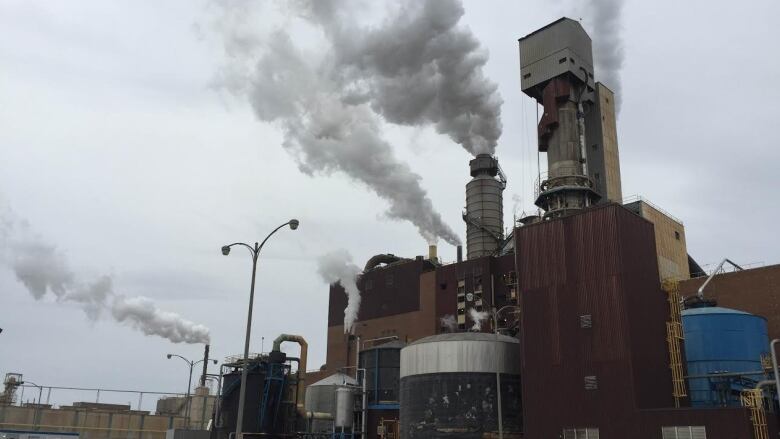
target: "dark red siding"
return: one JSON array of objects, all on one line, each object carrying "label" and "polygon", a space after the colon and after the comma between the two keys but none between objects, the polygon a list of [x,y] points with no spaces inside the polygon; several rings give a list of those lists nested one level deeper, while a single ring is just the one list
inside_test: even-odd
[{"label": "dark red siding", "polygon": [[[598,427],[603,437],[620,437],[631,430],[636,421],[635,410],[640,408],[668,407],[672,405],[670,378],[665,341],[665,322],[668,318],[667,301],[659,285],[652,224],[617,205],[611,204],[564,218],[515,229],[522,318],[521,334],[524,419],[526,423],[526,438],[557,437],[565,427]],[[585,376],[596,376],[598,389],[585,390]],[[581,328],[580,316],[591,315],[593,328]]]},{"label": "dark red siding", "polygon": [[[419,310],[420,292],[420,275],[431,266],[428,262],[420,260],[410,260],[410,261],[393,264],[389,266],[376,268],[362,275],[359,284],[361,291],[361,305],[359,311],[358,320],[362,321]],[[344,316],[344,310],[347,304],[347,298],[342,287],[338,284],[330,287],[328,326],[335,326],[343,324]]]}]

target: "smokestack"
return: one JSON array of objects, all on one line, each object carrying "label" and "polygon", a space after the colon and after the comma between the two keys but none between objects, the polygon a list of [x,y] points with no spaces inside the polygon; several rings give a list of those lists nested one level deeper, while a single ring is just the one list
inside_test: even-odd
[{"label": "smokestack", "polygon": [[201,387],[205,387],[206,383],[207,372],[209,360],[209,355],[210,345],[206,343],[204,350],[203,369],[201,378],[200,383]]},{"label": "smokestack", "polygon": [[457,259],[456,259],[458,263],[462,262],[463,258],[463,250],[462,245],[458,245],[457,248]]},{"label": "smokestack", "polygon": [[506,186],[506,179],[498,164],[497,159],[489,154],[479,154],[469,162],[470,174],[473,178],[466,186],[466,210],[463,214],[463,219],[467,225],[467,260],[491,255],[497,252],[503,239],[503,191]]},{"label": "smokestack", "polygon": [[437,245],[433,244],[434,245],[429,245],[428,258],[429,260],[434,261],[434,262],[438,260],[437,253]]}]

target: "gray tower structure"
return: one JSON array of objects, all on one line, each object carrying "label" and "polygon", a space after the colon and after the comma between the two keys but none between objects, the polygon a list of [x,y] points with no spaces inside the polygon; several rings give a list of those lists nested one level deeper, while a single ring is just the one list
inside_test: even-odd
[{"label": "gray tower structure", "polygon": [[591,39],[578,22],[567,18],[562,18],[518,40],[519,42],[521,69],[521,86],[524,93],[533,98],[545,108],[538,126],[538,150],[547,153],[548,171],[540,183],[535,204],[545,210],[544,218],[560,217],[595,204],[601,199],[588,168],[588,154],[585,125],[585,114],[594,107],[594,83]]},{"label": "gray tower structure", "polygon": [[498,250],[504,237],[503,224],[503,192],[506,186],[506,179],[498,164],[498,160],[489,154],[479,154],[469,162],[472,179],[466,186],[466,209],[462,216],[467,225],[467,258],[472,259],[495,254]]}]

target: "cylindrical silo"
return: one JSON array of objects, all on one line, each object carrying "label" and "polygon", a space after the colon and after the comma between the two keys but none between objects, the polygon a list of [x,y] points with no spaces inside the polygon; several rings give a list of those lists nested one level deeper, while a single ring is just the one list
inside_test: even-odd
[{"label": "cylindrical silo", "polygon": [[344,387],[336,388],[336,401],[335,424],[337,431],[350,430],[353,425],[355,406],[354,398],[355,394],[354,389]]},{"label": "cylindrical silo", "polygon": [[466,186],[466,210],[463,214],[463,218],[467,225],[467,258],[472,259],[493,254],[498,250],[503,238],[503,193],[506,183],[500,170],[497,159],[488,154],[478,154],[470,163],[470,174],[473,178]]},{"label": "cylindrical silo", "polygon": [[[476,439],[486,437],[498,437],[499,425],[499,400],[501,405],[501,422],[504,439],[519,438],[522,431],[522,414],[520,384],[520,352],[518,339],[501,335],[481,333],[449,333],[423,338],[402,349],[401,354],[400,416],[401,438],[445,438]],[[500,393],[496,390],[500,380]]]},{"label": "cylindrical silo", "polygon": [[337,398],[336,395],[337,390],[341,388],[354,388],[357,384],[355,379],[342,373],[337,373],[310,385],[306,390],[305,405],[305,409],[307,413],[316,413],[331,414],[331,420],[317,419],[312,420],[310,431],[318,433],[325,432],[332,432],[336,415]]},{"label": "cylindrical silo", "polygon": [[769,345],[766,318],[736,310],[714,306],[685,309],[682,313],[682,322],[685,341],[685,353],[689,378],[688,385],[692,407],[721,406],[739,406],[739,392],[746,387],[752,387],[751,382],[763,379],[762,374],[754,375],[734,376],[739,373],[762,372],[761,355],[768,353]]}]

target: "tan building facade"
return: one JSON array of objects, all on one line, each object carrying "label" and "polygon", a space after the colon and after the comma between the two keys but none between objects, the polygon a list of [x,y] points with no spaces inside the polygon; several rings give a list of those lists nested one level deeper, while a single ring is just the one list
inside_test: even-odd
[{"label": "tan building facade", "polygon": [[690,278],[690,274],[684,224],[681,221],[673,217],[646,200],[638,198],[636,200],[625,204],[625,207],[644,218],[653,223],[655,231],[656,248],[658,259],[659,274],[661,279],[685,280]]}]

